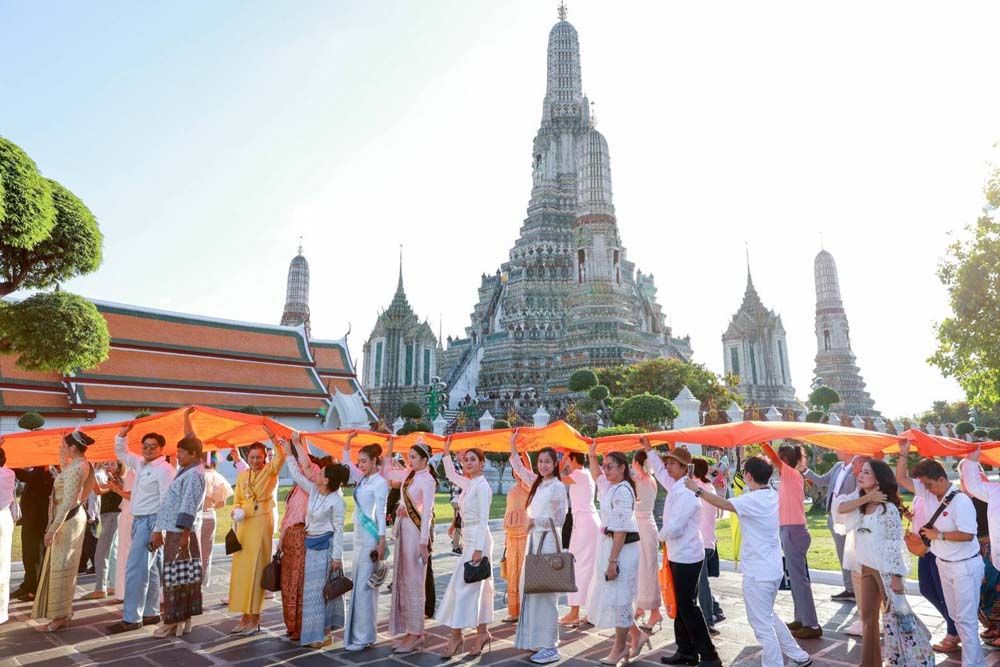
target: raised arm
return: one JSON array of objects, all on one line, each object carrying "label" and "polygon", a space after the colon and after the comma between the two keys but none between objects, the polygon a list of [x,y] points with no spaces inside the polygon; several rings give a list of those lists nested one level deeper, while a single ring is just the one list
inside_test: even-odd
[{"label": "raised arm", "polygon": [[520,429],[516,429],[511,433],[509,441],[511,454],[510,460],[514,473],[518,475],[525,483],[529,485],[533,484],[538,475],[531,471],[521,460],[518,452],[516,448],[516,438]]},{"label": "raised arm", "polygon": [[469,486],[470,480],[456,471],[450,451],[451,443],[451,436],[448,436],[444,445],[443,466],[448,481],[464,491]]},{"label": "raised arm", "polygon": [[768,442],[762,443],[762,451],[771,461],[779,472],[783,468],[785,464]]},{"label": "raised arm", "polygon": [[242,473],[250,468],[243,458],[238,448],[234,447],[230,449],[230,456],[233,462],[235,470],[239,473]]},{"label": "raised arm", "polygon": [[659,455],[652,448],[648,437],[644,436],[640,436],[639,441],[647,455],[647,462],[650,468],[651,474],[664,489],[669,491],[670,485],[670,480],[664,465]]},{"label": "raised arm", "polygon": [[316,492],[316,486],[302,471],[298,462],[294,456],[291,455],[290,449],[292,446],[287,439],[279,438],[280,447],[279,451],[286,452],[290,455],[287,457],[289,465],[289,471],[295,483],[310,495]]},{"label": "raised arm", "polygon": [[[712,491],[702,488],[694,479],[686,478],[684,482],[687,488],[699,495],[701,501],[706,503],[716,508],[736,513],[736,508],[732,503]],[[702,493],[698,494],[699,490]]]},{"label": "raised arm", "polygon": [[117,459],[131,468],[136,469],[142,464],[143,460],[142,458],[128,451],[128,434],[133,428],[135,423],[131,421],[121,427],[115,439],[115,443],[114,448]]},{"label": "raised arm", "polygon": [[191,420],[191,415],[195,409],[192,405],[191,407],[186,408],[183,414],[184,427],[185,437],[197,437],[194,430]]},{"label": "raised arm", "polygon": [[601,469],[596,451],[597,444],[595,439],[592,438],[589,444],[588,455],[588,461],[590,472],[596,483],[603,476],[603,472]]},{"label": "raised arm", "polygon": [[980,454],[980,449],[978,446],[977,449],[970,453],[967,459],[960,463],[960,470],[961,480],[969,494],[984,502],[990,502],[990,492],[991,488],[1000,488],[1000,484],[992,483],[984,480],[981,471],[979,462]]},{"label": "raised arm", "polygon": [[353,485],[359,483],[363,476],[361,472],[351,460],[351,444],[358,431],[351,431],[345,439],[341,463],[349,467],[350,475],[350,481]]},{"label": "raised arm", "polygon": [[896,461],[896,468],[895,473],[897,482],[900,487],[904,488],[912,493],[915,492],[914,484],[908,472],[907,463],[910,447],[910,442],[904,439],[900,443],[900,451]]},{"label": "raised arm", "polygon": [[393,452],[395,437],[390,435],[388,439],[387,452],[383,460],[381,474],[392,486],[397,486],[405,480],[408,474],[408,469],[396,470],[393,467]]}]

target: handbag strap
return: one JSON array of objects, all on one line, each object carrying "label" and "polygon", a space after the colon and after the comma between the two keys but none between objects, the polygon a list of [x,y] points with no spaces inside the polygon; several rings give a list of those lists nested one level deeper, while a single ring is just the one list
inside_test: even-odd
[{"label": "handbag strap", "polygon": [[945,497],[928,522],[924,526],[924,528],[932,528],[934,524],[941,514],[947,507],[953,499],[958,493],[958,489],[955,489]]},{"label": "handbag strap", "polygon": [[548,519],[549,525],[549,530],[542,534],[542,536],[536,549],[536,555],[542,555],[542,548],[545,538],[551,533],[555,541],[558,555],[562,553],[561,542],[556,532],[555,527],[554,520],[551,518]]}]

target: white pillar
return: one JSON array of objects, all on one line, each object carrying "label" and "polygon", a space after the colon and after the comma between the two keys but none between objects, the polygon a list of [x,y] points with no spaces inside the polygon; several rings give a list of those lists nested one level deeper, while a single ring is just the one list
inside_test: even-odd
[{"label": "white pillar", "polygon": [[[673,428],[678,429],[696,427],[700,426],[700,402],[691,392],[687,386],[684,386],[675,399],[672,401],[679,411],[679,416],[673,421]],[[700,455],[703,448],[699,445],[681,443],[686,445],[690,452],[694,455]]]},{"label": "white pillar", "polygon": [[405,422],[401,417],[397,417],[397,418],[392,425],[394,434],[398,432],[403,426]]},{"label": "white pillar", "polygon": [[736,403],[731,401],[730,407],[725,411],[730,423],[734,423],[743,421],[744,410]]},{"label": "white pillar", "polygon": [[782,417],[781,413],[772,405],[766,413],[765,417],[767,421],[781,421]]},{"label": "white pillar", "polygon": [[487,409],[479,419],[479,429],[482,431],[488,430],[492,430],[495,422],[495,419],[490,413]]},{"label": "white pillar", "polygon": [[533,419],[534,427],[539,428],[546,426],[549,422],[550,416],[547,412],[544,407],[540,405],[539,407],[533,415]]},{"label": "white pillar", "polygon": [[447,426],[447,421],[442,414],[440,414],[433,420],[432,425],[434,434],[439,435],[444,435],[444,432]]},{"label": "white pillar", "polygon": [[851,421],[853,427],[859,429],[864,429],[864,419],[857,415]]}]

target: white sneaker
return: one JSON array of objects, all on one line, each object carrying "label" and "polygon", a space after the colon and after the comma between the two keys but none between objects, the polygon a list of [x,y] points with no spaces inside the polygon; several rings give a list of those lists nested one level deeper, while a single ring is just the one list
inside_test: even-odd
[{"label": "white sneaker", "polygon": [[851,636],[860,637],[863,635],[863,625],[860,618],[853,623],[846,629],[845,628],[844,633]]},{"label": "white sneaker", "polygon": [[530,661],[536,664],[546,664],[559,661],[561,657],[557,648],[545,648],[537,652],[530,657]]}]

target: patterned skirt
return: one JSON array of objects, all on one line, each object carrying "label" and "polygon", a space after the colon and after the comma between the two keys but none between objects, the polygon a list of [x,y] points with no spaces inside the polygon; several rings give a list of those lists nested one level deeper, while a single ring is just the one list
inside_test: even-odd
[{"label": "patterned skirt", "polygon": [[281,577],[281,596],[284,620],[289,637],[293,640],[298,640],[301,632],[303,609],[303,584],[305,576],[305,542],[306,530],[304,524],[296,524],[286,529],[281,541],[282,558]]},{"label": "patterned skirt", "polygon": [[300,640],[302,645],[324,641],[330,630],[343,627],[345,615],[345,596],[341,596],[329,601],[324,600],[323,593],[329,569],[331,547],[323,550],[306,549],[305,564],[305,579],[307,583],[303,591],[302,623]]},{"label": "patterned skirt", "polygon": [[39,583],[31,617],[52,619],[71,618],[73,601],[75,596],[78,571],[82,550],[85,530],[87,525],[85,512],[78,508],[73,515],[64,522],[55,533],[51,546],[45,551]]},{"label": "patterned skirt", "polygon": [[[201,581],[168,588],[164,585],[162,591],[161,615],[164,624],[171,625],[185,621],[193,616],[202,615],[202,588]],[[164,572],[172,563],[182,560],[192,560],[201,563],[199,539],[200,530],[190,530],[189,535],[188,550],[182,550],[180,546],[181,533],[166,531],[165,536],[164,547]]]}]

